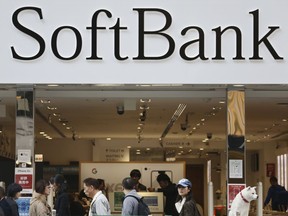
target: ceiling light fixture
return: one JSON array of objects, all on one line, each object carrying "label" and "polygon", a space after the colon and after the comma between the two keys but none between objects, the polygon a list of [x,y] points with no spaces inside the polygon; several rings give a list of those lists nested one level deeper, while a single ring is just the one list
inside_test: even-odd
[{"label": "ceiling light fixture", "polygon": [[151,101],[151,99],[140,99],[140,102],[143,103],[150,103]]},{"label": "ceiling light fixture", "polygon": [[159,137],[160,144],[163,148],[163,144],[162,142],[165,137],[168,133],[171,128],[177,120],[181,115],[185,109],[187,105],[188,104],[179,104],[177,108],[169,121],[160,138]]},{"label": "ceiling light fixture", "polygon": [[76,135],[74,131],[73,130],[72,136],[72,140],[75,141],[76,139]]}]

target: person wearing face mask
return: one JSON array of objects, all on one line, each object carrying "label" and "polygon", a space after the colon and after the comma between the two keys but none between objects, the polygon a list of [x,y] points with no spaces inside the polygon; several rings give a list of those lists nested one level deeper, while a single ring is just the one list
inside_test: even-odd
[{"label": "person wearing face mask", "polygon": [[191,192],[192,187],[192,183],[187,179],[184,178],[179,181],[177,185],[178,195],[176,199],[175,208],[176,206],[177,211],[179,214],[179,216],[200,216],[200,214],[197,208],[196,203],[192,196],[192,190]]}]

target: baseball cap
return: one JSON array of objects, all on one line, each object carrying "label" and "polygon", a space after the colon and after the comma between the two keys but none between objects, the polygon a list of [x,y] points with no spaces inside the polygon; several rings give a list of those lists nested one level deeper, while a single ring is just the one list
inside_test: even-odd
[{"label": "baseball cap", "polygon": [[179,180],[178,185],[177,183],[177,188],[179,186],[186,187],[190,187],[191,188],[192,187],[192,183],[187,179],[184,178],[184,179]]}]

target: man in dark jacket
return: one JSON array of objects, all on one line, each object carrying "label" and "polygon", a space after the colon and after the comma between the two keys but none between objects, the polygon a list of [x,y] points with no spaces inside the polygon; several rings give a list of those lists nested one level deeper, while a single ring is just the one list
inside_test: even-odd
[{"label": "man in dark jacket", "polygon": [[8,216],[12,215],[12,211],[10,206],[5,197],[5,192],[3,187],[0,187],[0,207],[2,211],[2,215],[7,216]]},{"label": "man in dark jacket", "polygon": [[178,193],[177,189],[176,184],[171,182],[170,178],[167,174],[163,173],[160,173],[157,177],[157,181],[159,184],[161,188],[157,190],[160,192],[162,192],[166,199],[166,201],[164,209],[165,215],[170,215],[175,216],[179,215],[176,209],[175,204]]},{"label": "man in dark jacket", "polygon": [[63,175],[59,174],[57,174],[54,178],[54,185],[56,192],[56,198],[55,202],[56,216],[71,216],[70,210],[70,206],[69,197],[67,190],[68,190],[68,186],[66,181]]},{"label": "man in dark jacket", "polygon": [[280,211],[282,209],[279,209],[280,201],[278,198],[279,194],[279,193],[284,192],[286,191],[284,187],[278,184],[278,181],[276,177],[275,176],[271,176],[273,177],[270,177],[270,182],[271,186],[269,188],[266,198],[264,202],[264,207],[269,203],[272,198],[272,210]]}]

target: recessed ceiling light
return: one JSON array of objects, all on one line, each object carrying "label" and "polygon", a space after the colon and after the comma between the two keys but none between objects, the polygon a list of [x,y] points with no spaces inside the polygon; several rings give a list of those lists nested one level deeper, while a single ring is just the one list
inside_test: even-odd
[{"label": "recessed ceiling light", "polygon": [[131,149],[131,146],[127,146],[128,149]]},{"label": "recessed ceiling light", "polygon": [[112,139],[109,137],[107,137],[106,140],[109,141]]},{"label": "recessed ceiling light", "polygon": [[220,104],[225,104],[225,101],[219,101]]},{"label": "recessed ceiling light", "polygon": [[47,104],[51,102],[50,100],[42,100],[41,98],[40,102],[43,104]]},{"label": "recessed ceiling light", "polygon": [[141,104],[142,103],[146,103],[144,102],[149,103],[151,102],[151,99],[140,99]]},{"label": "recessed ceiling light", "polygon": [[147,151],[150,151],[150,148],[146,148]]},{"label": "recessed ceiling light", "polygon": [[235,84],[232,86],[237,87],[242,87],[246,85],[241,84]]},{"label": "recessed ceiling light", "polygon": [[60,85],[56,84],[49,84],[46,86],[51,87],[56,87]]},{"label": "recessed ceiling light", "polygon": [[140,155],[142,153],[140,152],[136,152],[137,155]]},{"label": "recessed ceiling light", "polygon": [[286,119],[282,119],[283,122],[286,122],[288,120]]}]

